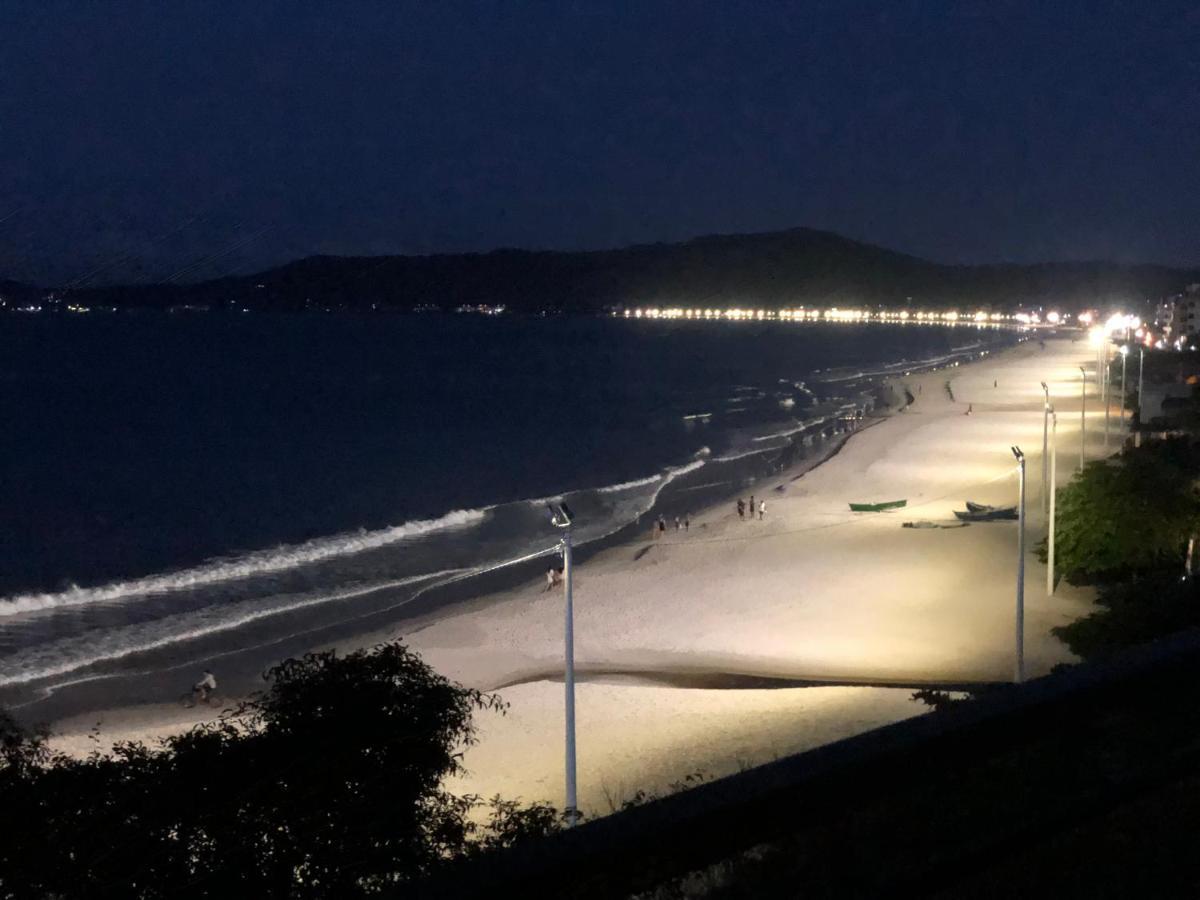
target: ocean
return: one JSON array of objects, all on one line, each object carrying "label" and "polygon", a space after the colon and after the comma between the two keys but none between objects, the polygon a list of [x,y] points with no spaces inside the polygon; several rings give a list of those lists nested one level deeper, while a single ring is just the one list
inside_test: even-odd
[{"label": "ocean", "polygon": [[546,501],[564,497],[576,514],[575,542],[583,554],[647,528],[657,516],[687,515],[802,460],[819,458],[847,417],[875,412],[888,401],[885,376],[969,359],[1017,340],[1011,331],[988,328],[755,322],[634,321],[597,317],[520,318],[479,315],[355,316],[351,315],[128,314],[0,317],[0,404],[5,436],[0,448],[0,703],[30,721],[119,704],[172,701],[210,665],[228,692],[251,690],[269,665],[289,655],[424,615],[490,587],[541,572],[558,535],[547,519]]}]

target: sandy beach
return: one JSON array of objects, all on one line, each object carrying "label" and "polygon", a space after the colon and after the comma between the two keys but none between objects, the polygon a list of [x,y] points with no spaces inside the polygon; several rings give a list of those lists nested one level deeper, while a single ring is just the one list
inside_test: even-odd
[{"label": "sandy beach", "polygon": [[[1045,570],[1031,551],[1046,531],[1041,506],[1042,392],[1038,382],[1047,381],[1059,413],[1058,464],[1061,485],[1079,462],[1079,366],[1094,363],[1086,340],[1054,339],[1041,349],[1036,339],[969,365],[899,379],[915,398],[906,410],[852,436],[832,459],[801,476],[789,471],[743,488],[768,503],[763,521],[740,521],[731,502],[692,517],[690,532],[624,544],[599,553],[575,569],[575,612],[580,805],[585,811],[605,812],[640,789],[654,792],[697,772],[714,777],[925,711],[909,698],[915,685],[961,685],[1012,678],[1017,525],[1010,521],[951,528],[902,528],[904,521],[956,525],[953,513],[968,501],[1015,504],[1018,478],[1009,445],[1019,444],[1028,456],[1028,550],[1026,561],[1026,672],[1033,677],[1072,657],[1048,630],[1088,611],[1092,593],[1065,585],[1047,598]],[[562,595],[538,581],[454,609],[408,633],[372,636],[402,637],[441,673],[470,686],[498,691],[510,704],[508,715],[480,715],[479,741],[464,757],[469,773],[453,787],[468,792],[562,803]],[[158,707],[96,714],[54,723],[59,748],[80,753],[122,738],[149,739],[196,721],[194,711]],[[1089,376],[1088,456],[1099,455],[1102,417]],[[850,512],[847,503],[904,499],[907,508],[876,514]]]}]

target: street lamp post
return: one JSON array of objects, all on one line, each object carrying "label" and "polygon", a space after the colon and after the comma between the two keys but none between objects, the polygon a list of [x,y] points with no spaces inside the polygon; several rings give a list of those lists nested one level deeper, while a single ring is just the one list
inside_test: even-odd
[{"label": "street lamp post", "polygon": [[1110,400],[1109,391],[1109,370],[1107,357],[1108,356],[1107,339],[1102,346],[1102,354],[1103,362],[1102,377],[1104,412],[1104,430],[1103,449],[1104,457],[1108,457],[1109,439]]},{"label": "street lamp post", "polygon": [[1043,438],[1041,493],[1041,502],[1043,513],[1047,508],[1048,476],[1048,459],[1047,455],[1048,435],[1048,421],[1051,408],[1047,382],[1043,381],[1040,383],[1044,393]]},{"label": "street lamp post", "polygon": [[563,532],[561,547],[564,566],[565,598],[564,656],[565,710],[565,772],[566,814],[569,825],[574,826],[578,817],[577,806],[575,720],[575,684],[573,634],[573,585],[571,527],[573,519],[572,513],[564,502],[550,508],[551,522]]},{"label": "street lamp post", "polygon": [[1048,551],[1047,556],[1048,565],[1047,576],[1047,595],[1052,596],[1055,588],[1054,581],[1055,560],[1056,472],[1056,446],[1057,416],[1052,407],[1050,411],[1052,423],[1052,430],[1050,466],[1049,524],[1047,547]]},{"label": "street lamp post", "polygon": [[1122,432],[1124,428],[1124,412],[1126,393],[1126,365],[1128,353],[1128,345],[1126,344],[1121,346],[1120,350],[1122,359],[1122,370],[1121,389],[1119,413],[1120,417],[1119,425]]},{"label": "street lamp post", "polygon": [[1019,496],[1018,541],[1018,560],[1016,594],[1015,639],[1015,660],[1014,681],[1019,684],[1023,681],[1024,592],[1025,519],[1025,502],[1026,470],[1024,453],[1016,445],[1010,448],[1017,461],[1020,481]]},{"label": "street lamp post", "polygon": [[1143,395],[1142,391],[1143,385],[1144,359],[1144,346],[1139,348],[1139,366],[1138,379],[1137,398],[1138,430],[1134,433],[1135,446],[1140,447],[1141,443],[1142,426],[1144,422],[1143,411]]},{"label": "street lamp post", "polygon": [[1085,417],[1086,401],[1086,372],[1083,366],[1079,367],[1082,376],[1081,391],[1081,427],[1080,450],[1080,470],[1082,473],[1085,463],[1085,441],[1086,435],[1085,431],[1086,423]]},{"label": "street lamp post", "polygon": [[1138,408],[1139,422],[1142,418],[1142,394],[1144,363],[1144,346],[1139,349],[1138,395]]}]

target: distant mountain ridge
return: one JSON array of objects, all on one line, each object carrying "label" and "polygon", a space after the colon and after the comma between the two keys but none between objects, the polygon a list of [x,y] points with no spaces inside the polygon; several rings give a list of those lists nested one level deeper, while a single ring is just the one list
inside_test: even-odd
[{"label": "distant mountain ridge", "polygon": [[484,253],[369,257],[312,256],[251,275],[183,285],[133,285],[73,290],[69,296],[86,305],[163,308],[190,306],[275,310],[455,308],[466,305],[500,305],[517,312],[593,312],[620,306],[751,307],[901,305],[942,309],[1051,304],[1076,307],[1162,296],[1200,278],[1200,270],[1097,262],[1022,264],[944,265],[818,230],[798,228],[766,233],[704,236],[678,243],[637,245],[621,249],[573,252],[501,249]]}]

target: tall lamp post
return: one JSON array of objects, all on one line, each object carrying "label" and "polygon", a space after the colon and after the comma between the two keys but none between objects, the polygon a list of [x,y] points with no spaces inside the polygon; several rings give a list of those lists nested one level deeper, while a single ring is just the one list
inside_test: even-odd
[{"label": "tall lamp post", "polygon": [[1141,447],[1141,440],[1142,426],[1144,422],[1143,413],[1143,384],[1144,362],[1144,346],[1139,348],[1139,367],[1138,376],[1137,399],[1138,430],[1134,433],[1135,446]]},{"label": "tall lamp post", "polygon": [[1137,401],[1138,403],[1138,409],[1139,421],[1141,421],[1142,413],[1142,394],[1144,363],[1144,346],[1139,349],[1138,395]]},{"label": "tall lamp post", "polygon": [[1054,579],[1055,562],[1056,470],[1056,445],[1057,415],[1052,407],[1050,413],[1052,424],[1052,430],[1050,455],[1050,481],[1049,512],[1048,517],[1049,523],[1047,547],[1048,551],[1047,556],[1048,567],[1047,572],[1047,595],[1052,596],[1055,588]]},{"label": "tall lamp post", "polygon": [[565,773],[566,813],[569,825],[574,826],[578,818],[577,805],[575,728],[575,702],[573,634],[572,557],[571,529],[574,515],[565,503],[560,503],[556,506],[549,506],[552,524],[562,530],[563,536],[560,543],[564,563],[565,603],[564,653],[565,667]]},{"label": "tall lamp post", "polygon": [[1126,367],[1128,352],[1128,344],[1123,344],[1120,349],[1122,365],[1121,393],[1119,410],[1120,420],[1119,424],[1122,432],[1124,428],[1124,411],[1126,399]]},{"label": "tall lamp post", "polygon": [[1044,392],[1043,439],[1041,494],[1041,501],[1043,512],[1045,512],[1047,505],[1048,479],[1048,459],[1047,455],[1048,445],[1048,422],[1051,409],[1048,386],[1043,380],[1040,384]]},{"label": "tall lamp post", "polygon": [[1018,543],[1018,560],[1016,594],[1015,639],[1015,660],[1014,681],[1019,684],[1023,681],[1024,591],[1025,520],[1025,503],[1026,469],[1024,454],[1018,446],[1013,446],[1011,450],[1017,461],[1020,481],[1019,498]]},{"label": "tall lamp post", "polygon": [[1103,362],[1102,377],[1104,412],[1104,428],[1103,451],[1104,457],[1108,457],[1110,408],[1111,404],[1109,393],[1109,375],[1107,337],[1101,349]]},{"label": "tall lamp post", "polygon": [[1085,432],[1086,422],[1085,418],[1086,400],[1086,372],[1083,366],[1079,367],[1082,376],[1081,389],[1081,427],[1080,450],[1080,470],[1082,473],[1085,463],[1085,440],[1086,436]]}]

